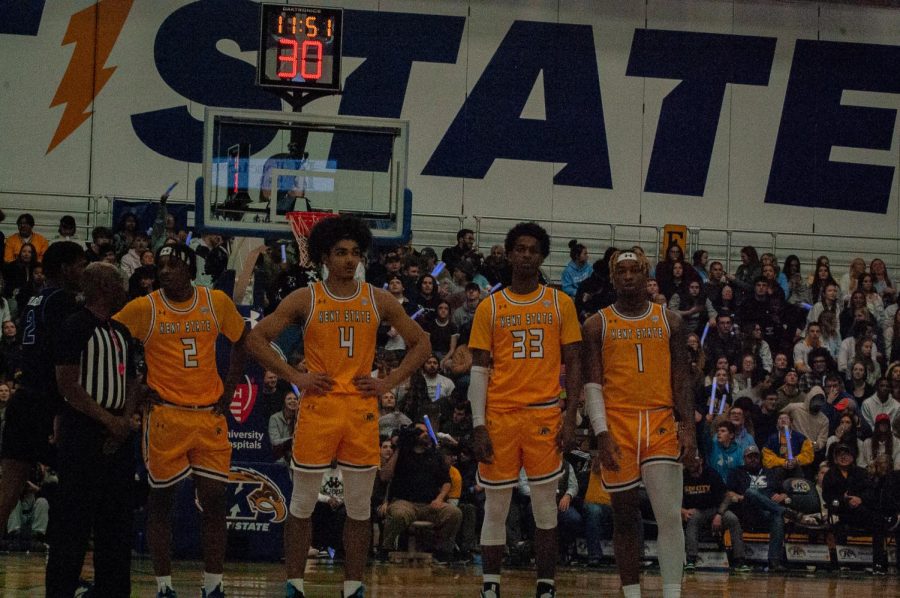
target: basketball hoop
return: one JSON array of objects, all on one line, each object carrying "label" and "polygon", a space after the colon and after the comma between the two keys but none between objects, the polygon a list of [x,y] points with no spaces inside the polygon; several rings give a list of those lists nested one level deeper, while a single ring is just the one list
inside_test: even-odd
[{"label": "basketball hoop", "polygon": [[329,218],[337,216],[337,214],[330,212],[325,212],[294,211],[285,213],[290,224],[295,238],[298,244],[299,256],[299,264],[303,267],[307,268],[312,266],[308,249],[308,237],[312,228],[320,221]]}]

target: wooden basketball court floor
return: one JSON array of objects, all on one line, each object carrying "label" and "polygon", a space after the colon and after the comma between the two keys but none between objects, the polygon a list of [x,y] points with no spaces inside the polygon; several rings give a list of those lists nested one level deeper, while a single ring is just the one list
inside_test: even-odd
[{"label": "wooden basketball court floor", "polygon": [[[748,598],[800,597],[809,598],[900,598],[900,576],[874,577],[864,573],[842,574],[819,572],[794,572],[778,576],[761,573],[730,575],[725,572],[698,572],[686,576],[682,596],[710,598],[717,596]],[[455,567],[412,567],[378,564],[367,569],[366,576],[368,598],[476,598],[480,589],[480,568],[475,566]],[[231,563],[226,564],[226,593],[231,598],[276,598],[284,595],[283,566],[276,563]],[[0,555],[0,595],[4,598],[43,596],[43,577],[46,554],[9,553]],[[618,579],[614,569],[610,567],[591,571],[580,568],[561,568],[558,575],[558,593],[561,598],[573,596],[618,596]],[[313,562],[306,576],[306,594],[308,598],[337,598],[341,593],[342,569],[337,566]],[[173,581],[181,596],[198,596],[202,567],[200,563],[181,561],[174,563]],[[534,595],[534,570],[505,570],[503,580],[503,598],[530,597]],[[133,597],[151,597],[156,594],[150,559],[135,558],[132,563]],[[657,572],[649,571],[643,576],[643,596],[648,597],[661,596],[661,581]]]}]

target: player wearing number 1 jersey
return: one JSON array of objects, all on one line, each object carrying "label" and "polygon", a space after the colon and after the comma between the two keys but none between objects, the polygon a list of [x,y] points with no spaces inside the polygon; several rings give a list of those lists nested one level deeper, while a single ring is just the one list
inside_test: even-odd
[{"label": "player wearing number 1 jersey", "polygon": [[[194,286],[191,281],[196,274],[195,253],[186,245],[167,245],[156,252],[160,289],[130,302],[113,318],[128,327],[132,336],[144,345],[147,368],[147,384],[152,392],[152,403],[144,419],[143,449],[150,485],[148,501],[148,540],[160,597],[173,596],[170,559],[171,517],[177,483],[191,474],[202,509],[201,524],[204,570],[203,597],[224,596],[222,581],[227,533],[225,495],[230,467],[231,448],[224,412],[230,404],[236,384],[243,374],[245,325],[233,302],[222,292]],[[218,374],[216,364],[216,342],[220,333],[234,343],[229,370],[224,385]]]},{"label": "player wearing number 1 jersey", "polygon": [[[588,319],[583,327],[588,351],[588,382],[584,388],[585,407],[598,440],[598,459],[603,487],[611,493],[614,525],[614,544],[617,566],[626,598],[640,597],[638,529],[641,517],[638,488],[643,481],[658,525],[659,559],[664,598],[680,597],[685,548],[680,513],[682,489],[682,459],[697,459],[685,328],[678,314],[649,301],[646,288],[649,265],[645,257],[634,252],[615,252],[610,259],[610,272],[617,294],[616,302]],[[677,419],[682,423],[679,437]]]},{"label": "player wearing number 1 jersey", "polygon": [[[370,501],[376,467],[380,464],[377,397],[404,381],[427,359],[431,349],[426,333],[405,314],[400,303],[387,292],[355,279],[356,269],[372,238],[368,226],[356,217],[344,215],[320,221],[311,231],[308,247],[313,261],[328,268],[326,281],[292,292],[273,313],[262,320],[248,336],[248,348],[262,366],[303,390],[296,426],[292,458],[293,490],[284,534],[288,597],[304,596],[303,577],[312,531],[310,518],[316,504],[323,473],[335,459],[342,471],[347,519],[344,530],[345,566],[344,597],[363,596],[362,578],[370,540]],[[371,378],[378,325],[383,322],[395,328],[405,341],[408,351],[400,366],[384,379]],[[308,373],[301,373],[283,361],[269,345],[290,324],[302,326]]]},{"label": "player wearing number 1 jersey", "polygon": [[[530,482],[532,509],[536,526],[535,541],[538,598],[552,598],[555,594],[555,568],[557,557],[557,524],[556,481],[563,473],[562,451],[568,450],[573,442],[577,402],[581,389],[581,333],[574,304],[567,295],[539,283],[540,266],[549,253],[549,237],[544,229],[532,222],[519,224],[509,231],[504,243],[512,270],[512,281],[509,287],[483,301],[475,312],[469,346],[474,353],[469,393],[474,425],[473,449],[479,462],[478,481],[485,489],[485,515],[481,538],[484,576],[482,598],[500,597],[500,574],[505,541],[505,523],[514,486],[523,467]],[[566,368],[567,405],[564,421],[560,417],[560,366],[564,361]]]}]

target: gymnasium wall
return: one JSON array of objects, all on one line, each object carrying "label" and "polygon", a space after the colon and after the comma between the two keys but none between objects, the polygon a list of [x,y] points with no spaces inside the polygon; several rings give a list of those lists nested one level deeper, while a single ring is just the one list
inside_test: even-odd
[{"label": "gymnasium wall", "polygon": [[[568,0],[552,1],[350,0],[345,2],[344,94],[313,101],[304,112],[403,118],[411,122],[409,178],[416,213],[655,225],[673,222],[704,228],[898,237],[900,62],[900,10],[810,2],[667,0],[630,1]],[[202,122],[204,106],[290,110],[279,98],[254,86],[259,7],[249,0],[100,0],[0,0],[0,205],[15,214],[20,190],[45,194],[47,202],[88,195],[156,197],[174,180],[176,199],[192,200],[202,161]],[[371,148],[331,148],[342,161],[365,155]]]}]

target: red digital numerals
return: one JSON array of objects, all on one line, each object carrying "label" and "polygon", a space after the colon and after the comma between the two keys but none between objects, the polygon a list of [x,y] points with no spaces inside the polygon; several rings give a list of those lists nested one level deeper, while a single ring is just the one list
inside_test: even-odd
[{"label": "red digital numerals", "polygon": [[282,47],[277,58],[278,62],[278,69],[277,76],[282,79],[292,80],[299,74],[304,80],[311,81],[319,80],[322,76],[322,66],[324,51],[324,47],[321,41],[315,40],[305,40],[299,45],[296,39],[279,37],[277,42]]}]

